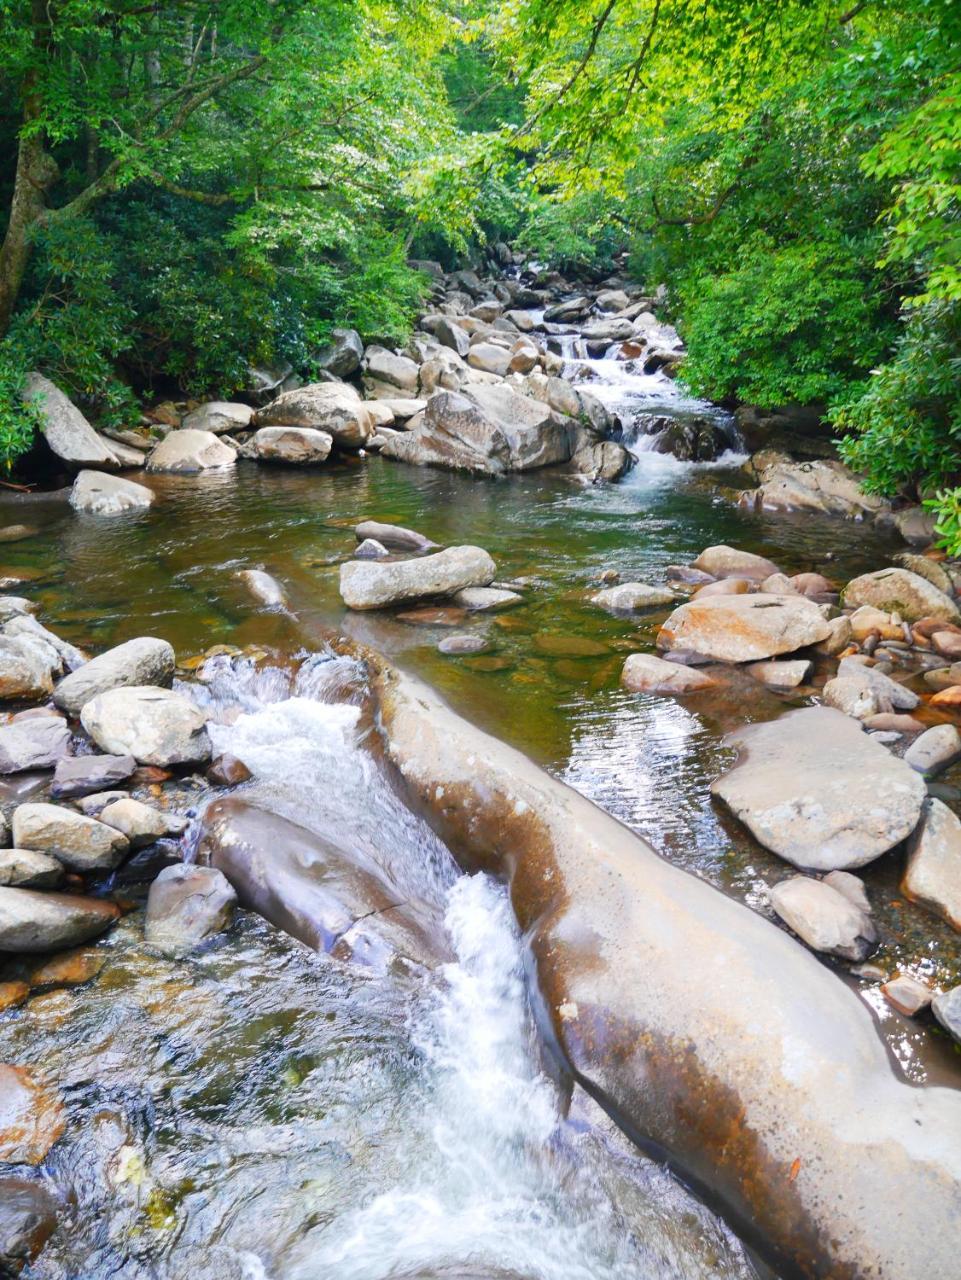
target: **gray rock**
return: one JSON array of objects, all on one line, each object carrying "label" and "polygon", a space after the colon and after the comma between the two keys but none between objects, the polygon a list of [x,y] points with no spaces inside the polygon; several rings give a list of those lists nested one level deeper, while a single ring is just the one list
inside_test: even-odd
[{"label": "gray rock", "polygon": [[837,677],[825,683],[822,692],[822,697],[825,705],[834,708],[861,722],[877,715],[881,709],[881,701],[875,691],[866,682],[853,678]]},{"label": "gray rock", "polygon": [[882,984],[881,991],[886,998],[898,1011],[907,1016],[913,1016],[931,1005],[934,993],[929,986],[908,974],[902,974],[894,979]]},{"label": "gray rock", "polygon": [[374,421],[356,389],[349,384],[334,382],[311,384],[285,393],[255,414],[253,422],[254,427],[283,426],[314,428],[330,435],[338,446],[346,448],[361,448],[374,432]]},{"label": "gray rock", "polygon": [[579,476],[583,476],[592,483],[616,481],[630,470],[634,464],[634,457],[624,446],[613,440],[598,441],[591,439],[587,439],[576,445],[568,465],[570,471]]},{"label": "gray rock", "polygon": [[961,1043],[961,984],[951,989],[938,995],[933,999],[931,1009],[938,1021],[958,1043]]},{"label": "gray rock", "polygon": [[82,725],[102,751],[113,754],[131,754],[139,763],[162,766],[200,762],[210,757],[211,747],[205,725],[206,717],[195,705],[179,694],[152,685],[110,689],[84,704],[80,717]]},{"label": "gray rock", "polygon": [[464,546],[450,548],[418,559],[398,562],[351,561],[343,564],[340,570],[340,589],[342,597],[349,608],[358,610],[382,608],[406,601],[435,596],[447,596],[466,587],[487,586],[496,576],[496,566],[487,552],[477,547]]},{"label": "gray rock", "polygon": [[630,340],[635,334],[634,325],[630,320],[616,317],[608,320],[600,320],[592,323],[583,328],[582,333],[585,339],[592,341],[617,342]]},{"label": "gray rock", "polygon": [[850,900],[856,907],[867,915],[871,915],[871,906],[865,889],[864,882],[858,877],[844,871],[837,870],[829,873],[823,877],[823,882]]},{"label": "gray rock", "polygon": [[769,464],[757,467],[760,483],[758,488],[741,494],[740,505],[759,511],[784,512],[812,512],[850,519],[872,518],[889,509],[889,504],[883,499],[865,492],[854,474],[839,462],[832,460],[807,460],[800,462],[772,454]]},{"label": "gray rock", "polygon": [[178,815],[166,813],[124,795],[121,799],[111,801],[100,810],[99,821],[115,829],[124,835],[134,849],[149,845],[166,836],[179,836],[186,829],[187,821]]},{"label": "gray rock", "polygon": [[375,345],[367,348],[364,359],[365,385],[371,380],[398,388],[407,395],[416,394],[420,370],[416,362],[407,357],[393,353],[382,347]]},{"label": "gray rock", "polygon": [[838,666],[838,676],[844,679],[853,680],[870,689],[877,695],[879,711],[912,711],[918,706],[920,699],[918,695],[899,682],[892,679],[876,667],[868,665],[860,655],[853,655],[842,659]]},{"label": "gray rock", "polygon": [[941,563],[926,556],[909,552],[902,552],[893,557],[894,562],[900,566],[928,580],[939,590],[950,597],[955,595],[955,587],[950,575]]},{"label": "gray rock", "polygon": [[82,871],[111,869],[118,865],[129,849],[128,841],[122,833],[94,819],[56,805],[43,803],[26,803],[18,806],[13,813],[12,832],[15,847],[46,853],[72,869]]},{"label": "gray rock", "polygon": [[32,616],[20,615],[14,617],[4,624],[3,629],[4,634],[9,637],[24,637],[33,642],[38,651],[46,654],[47,649],[51,649],[58,655],[62,667],[71,672],[88,661],[86,654],[44,627]]},{"label": "gray rock", "polygon": [[591,596],[591,602],[612,613],[627,612],[640,612],[673,604],[677,598],[674,592],[669,589],[652,586],[641,582],[627,582],[602,590]]},{"label": "gray rock", "polygon": [[956,603],[930,582],[907,569],[898,567],[885,569],[859,576],[848,583],[843,594],[844,606],[853,607],[866,605],[890,612],[896,612],[906,621],[915,621],[925,617],[933,617],[949,622],[958,622],[961,618]]},{"label": "gray rock", "polygon": [[371,538],[365,538],[358,546],[354,553],[354,558],[362,560],[375,560],[386,559],[390,557],[390,552],[381,542]]},{"label": "gray rock", "polygon": [[31,637],[0,635],[0,701],[38,700],[47,697],[53,692],[54,678],[62,669],[62,661],[56,651],[50,646],[36,644]]},{"label": "gray rock", "polygon": [[70,504],[76,511],[97,515],[113,515],[135,510],[144,510],[150,507],[154,499],[152,491],[144,486],[118,476],[98,471],[83,470],[76,477],[70,495]]},{"label": "gray rock", "polygon": [[467,362],[471,367],[503,378],[511,371],[512,355],[510,351],[498,345],[482,342],[471,346],[467,356]]},{"label": "gray rock", "polygon": [[812,949],[853,961],[863,961],[877,946],[877,934],[871,919],[848,898],[826,883],[804,876],[796,876],[778,884],[768,891],[771,906],[780,918]]},{"label": "gray rock", "polygon": [[621,683],[632,692],[646,692],[658,694],[680,694],[696,692],[716,687],[716,681],[701,672],[674,662],[669,662],[650,654],[632,654],[626,659],[621,677]]},{"label": "gray rock", "polygon": [[938,914],[957,930],[961,931],[961,819],[939,799],[929,799],[921,822],[911,839],[907,863],[901,883],[902,892],[911,900],[918,902]]},{"label": "gray rock", "polygon": [[328,373],[339,379],[349,377],[360,368],[364,352],[363,344],[359,334],[354,329],[334,328],[331,333],[331,342],[314,353],[313,358],[317,365]]},{"label": "gray rock", "polygon": [[358,542],[373,539],[388,548],[406,551],[424,551],[436,548],[437,544],[416,531],[400,526],[369,520],[358,524],[354,530]]},{"label": "gray rock", "polygon": [[236,463],[237,453],[211,432],[187,429],[173,431],[157,444],[147,457],[147,471],[193,474],[206,470],[233,467]]},{"label": "gray rock", "polygon": [[851,641],[853,632],[850,618],[846,615],[841,615],[836,618],[827,620],[828,634],[824,640],[818,643],[815,647],[816,652],[828,656],[835,656],[844,650]]},{"label": "gray rock", "polygon": [[41,1182],[19,1178],[1,1178],[0,1183],[0,1271],[15,1277],[38,1254],[55,1229],[57,1221],[57,1204],[48,1189]]},{"label": "gray rock", "polygon": [[784,690],[796,688],[805,682],[812,669],[812,662],[805,660],[768,660],[751,664],[746,668],[751,676],[772,689]]},{"label": "gray rock", "polygon": [[202,404],[184,417],[181,425],[182,429],[198,430],[219,435],[230,432],[247,430],[250,426],[254,410],[244,403],[215,401]]},{"label": "gray rock", "polygon": [[771,596],[759,593],[755,594],[703,596],[682,605],[669,616],[658,634],[657,643],[660,649],[691,651],[711,660],[738,663],[758,661],[792,652],[825,639],[829,633],[829,628],[817,605],[803,597]]},{"label": "gray rock", "polygon": [[952,724],[940,724],[924,731],[915,739],[904,754],[904,760],[922,774],[931,775],[941,771],[961,756],[961,736]]},{"label": "gray rock", "polygon": [[127,798],[128,792],[121,790],[108,790],[94,793],[77,799],[75,803],[81,812],[90,817],[98,817],[106,805],[116,800],[121,800]]},{"label": "gray rock", "polygon": [[32,889],[48,889],[55,888],[62,882],[64,875],[63,864],[47,854],[32,850],[12,848],[0,850],[0,886],[16,887]]},{"label": "gray rock", "polygon": [[314,428],[283,426],[262,427],[253,436],[252,447],[258,460],[293,465],[317,465],[327,460],[333,446],[333,437],[327,432]]},{"label": "gray rock", "polygon": [[62,717],[54,715],[43,715],[25,718],[0,726],[0,774],[17,773],[35,769],[53,768],[61,758],[67,755],[70,747],[70,735],[66,722]]},{"label": "gray rock", "polygon": [[469,611],[480,612],[502,611],[524,603],[523,597],[515,591],[491,587],[468,587],[456,592],[453,597],[454,604]]},{"label": "gray rock", "polygon": [[716,579],[732,577],[743,577],[759,583],[781,571],[773,562],[761,556],[722,544],[705,548],[693,563],[693,567]]},{"label": "gray rock", "polygon": [[106,691],[126,686],[168,686],[172,683],[175,666],[175,654],[173,648],[167,641],[152,637],[140,637],[121,644],[93,658],[59,682],[54,692],[54,703],[75,718],[87,702]]},{"label": "gray rock", "polygon": [[52,382],[37,372],[30,372],[25,380],[23,398],[38,408],[41,416],[41,431],[52,451],[61,461],[75,467],[94,466],[116,468],[118,463],[115,453],[96,432],[66,395]]},{"label": "gray rock", "polygon": [[54,799],[66,799],[83,797],[98,792],[127,780],[137,768],[137,763],[131,755],[90,755],[74,757],[65,757],[57,762],[50,792]]},{"label": "gray rock", "polygon": [[276,608],[283,609],[287,608],[288,602],[286,594],[280,583],[269,574],[261,570],[253,569],[245,569],[237,572],[235,576],[242,581],[256,601],[267,608]]},{"label": "gray rock", "polygon": [[434,335],[441,344],[452,350],[461,358],[465,358],[470,350],[470,338],[466,331],[449,317],[441,316],[434,330]]},{"label": "gray rock", "polygon": [[438,651],[446,655],[467,655],[481,653],[489,648],[488,642],[483,636],[467,634],[457,634],[443,638],[437,645]]},{"label": "gray rock", "polygon": [[144,929],[146,944],[172,958],[182,957],[216,934],[228,928],[232,921],[237,895],[226,877],[216,868],[180,863],[164,868],[151,885],[147,900]]},{"label": "gray rock", "polygon": [[917,825],[925,795],[924,782],[916,772],[864,733],[859,724],[835,709],[810,706],[774,720],[745,727],[728,736],[725,743],[742,749],[737,765],[713,783],[712,794],[719,798],[765,847],[800,868],[824,871],[856,868],[869,863],[907,837]]},{"label": "gray rock", "polygon": [[0,952],[31,953],[59,950],[78,945],[103,932],[118,919],[120,912],[114,903],[87,897],[5,887],[0,887]]}]

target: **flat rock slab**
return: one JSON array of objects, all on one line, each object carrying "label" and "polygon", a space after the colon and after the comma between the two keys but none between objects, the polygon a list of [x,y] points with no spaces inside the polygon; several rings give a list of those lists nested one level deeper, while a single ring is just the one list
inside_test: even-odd
[{"label": "flat rock slab", "polygon": [[73,717],[78,716],[84,705],[95,697],[110,690],[125,686],[169,686],[173,679],[175,667],[175,651],[167,641],[152,637],[140,637],[121,644],[93,658],[61,680],[54,691],[54,703]]},{"label": "flat rock slab", "polygon": [[909,836],[917,825],[927,790],[920,775],[864,733],[856,722],[833,708],[811,707],[792,712],[774,721],[747,726],[728,736],[726,743],[742,750],[737,765],[712,784],[712,794],[722,801],[763,846],[800,868],[826,871],[864,866]]},{"label": "flat rock slab", "polygon": [[511,608],[524,603],[523,595],[510,590],[491,587],[473,587],[463,589],[454,594],[453,600],[456,605],[472,612],[493,612]]},{"label": "flat rock slab", "polygon": [[912,838],[907,864],[901,883],[902,892],[911,900],[922,904],[943,918],[957,930],[961,931],[961,821],[951,809],[937,798],[927,802],[922,820]]},{"label": "flat rock slab", "polygon": [[665,622],[658,635],[657,647],[667,650],[686,650],[716,661],[738,663],[759,661],[794,651],[826,639],[830,629],[818,606],[804,597],[775,596],[760,593],[752,595],[712,596],[691,601],[675,610]]},{"label": "flat rock slab", "polygon": [[846,606],[868,605],[889,612],[896,612],[908,622],[926,618],[934,618],[949,622],[959,622],[958,605],[927,579],[907,569],[898,567],[886,569],[862,575],[848,582],[842,597]]},{"label": "flat rock slab", "polygon": [[51,792],[53,799],[67,799],[81,797],[101,792],[127,780],[137,768],[137,763],[131,755],[92,755],[60,759],[55,769]]},{"label": "flat rock slab", "polygon": [[77,511],[95,515],[110,516],[136,510],[146,510],[153,503],[154,493],[146,487],[121,477],[98,471],[84,470],[79,473],[74,482],[70,496],[70,505]]},{"label": "flat rock slab", "polygon": [[716,687],[716,682],[703,673],[678,663],[670,662],[649,654],[632,654],[626,659],[621,677],[621,683],[632,692],[647,692],[655,694],[680,694],[697,692]]},{"label": "flat rock slab", "polygon": [[411,600],[450,595],[466,587],[486,586],[496,577],[496,565],[486,551],[476,546],[458,546],[413,560],[386,563],[377,561],[349,561],[340,567],[340,592],[345,603],[350,609],[361,610],[382,608]]},{"label": "flat rock slab", "polygon": [[0,887],[0,952],[31,953],[59,950],[78,945],[102,933],[118,919],[120,912],[114,903],[82,896],[36,891],[18,888]]}]

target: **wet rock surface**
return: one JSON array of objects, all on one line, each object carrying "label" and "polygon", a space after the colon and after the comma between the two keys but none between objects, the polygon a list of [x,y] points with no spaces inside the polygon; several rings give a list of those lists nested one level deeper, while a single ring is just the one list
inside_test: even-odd
[{"label": "wet rock surface", "polygon": [[169,956],[178,957],[186,954],[230,925],[237,895],[225,876],[215,868],[180,863],[163,869],[152,883],[147,903],[144,928],[146,944]]},{"label": "wet rock surface", "polygon": [[80,717],[84,728],[103,751],[112,754],[130,754],[141,764],[164,766],[202,761],[210,757],[210,744],[202,712],[184,697],[167,689],[150,686],[132,686],[112,689],[84,703]]},{"label": "wet rock surface", "polygon": [[406,601],[441,595],[450,595],[466,587],[486,586],[496,577],[496,567],[490,556],[479,547],[466,546],[451,548],[413,560],[397,562],[348,562],[340,567],[340,588],[344,601],[350,609],[377,609]]}]

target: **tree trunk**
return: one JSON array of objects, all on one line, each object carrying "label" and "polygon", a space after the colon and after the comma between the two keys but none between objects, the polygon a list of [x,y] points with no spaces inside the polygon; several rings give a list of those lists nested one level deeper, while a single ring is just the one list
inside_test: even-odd
[{"label": "tree trunk", "polygon": [[56,162],[46,151],[40,138],[32,134],[20,136],[16,176],[7,229],[0,253],[0,339],[6,334],[13,315],[32,247],[32,233],[46,211],[46,193],[59,176]]}]

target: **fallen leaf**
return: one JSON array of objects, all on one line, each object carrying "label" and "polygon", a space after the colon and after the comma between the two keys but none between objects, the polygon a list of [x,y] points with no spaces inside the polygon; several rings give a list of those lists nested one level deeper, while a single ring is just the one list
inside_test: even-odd
[{"label": "fallen leaf", "polygon": [[801,1167],[801,1158],[797,1157],[793,1162],[790,1169],[788,1181],[793,1183],[797,1177]]}]

